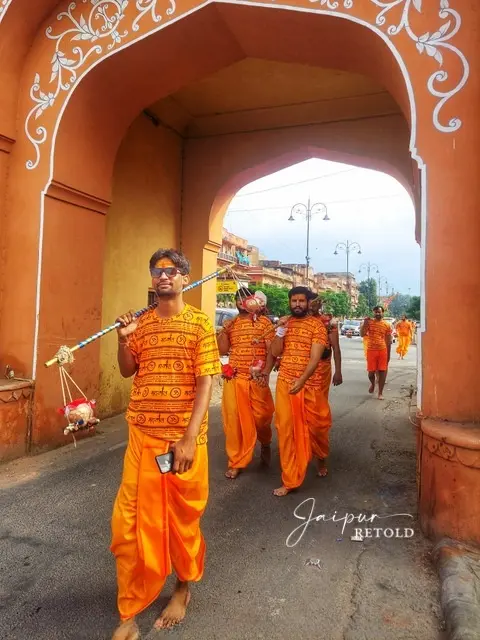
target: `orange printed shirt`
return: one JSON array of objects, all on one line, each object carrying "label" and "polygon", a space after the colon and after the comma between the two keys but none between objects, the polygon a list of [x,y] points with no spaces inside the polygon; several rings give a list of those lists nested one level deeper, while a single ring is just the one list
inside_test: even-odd
[{"label": "orange printed shirt", "polygon": [[[327,330],[323,322],[318,319],[311,316],[303,318],[290,318],[287,325],[281,364],[278,379],[284,380],[290,382],[300,377],[304,371],[310,359],[311,348],[313,344],[319,344],[327,348],[329,343]],[[321,387],[322,381],[321,371],[317,368],[316,372],[306,381],[306,386],[317,387]]]},{"label": "orange printed shirt", "polygon": [[367,345],[367,350],[383,350],[387,348],[386,342],[386,338],[388,335],[392,335],[392,329],[390,324],[384,320],[370,320],[368,325],[367,336],[368,336]]},{"label": "orange printed shirt", "polygon": [[[275,335],[275,330],[271,321],[264,316],[261,316],[254,321],[251,315],[246,316],[239,315],[230,323],[226,329],[230,344],[229,363],[233,368],[237,370],[237,377],[245,379],[250,379],[250,367],[255,360],[262,360],[265,364],[267,355],[266,341],[271,341]],[[257,345],[253,342],[258,340]]]},{"label": "orange printed shirt", "polygon": [[399,321],[396,325],[396,330],[398,335],[403,337],[410,336],[412,332],[412,327],[410,322],[406,321]]},{"label": "orange printed shirt", "polygon": [[[126,414],[127,420],[146,433],[164,440],[176,441],[182,437],[190,421],[196,392],[196,377],[220,374],[221,366],[213,325],[206,314],[187,304],[182,311],[174,317],[161,319],[153,309],[140,317],[137,329],[130,337],[129,344],[138,366],[134,379],[129,403]],[[199,443],[205,443],[209,417],[205,416],[198,438]]]}]

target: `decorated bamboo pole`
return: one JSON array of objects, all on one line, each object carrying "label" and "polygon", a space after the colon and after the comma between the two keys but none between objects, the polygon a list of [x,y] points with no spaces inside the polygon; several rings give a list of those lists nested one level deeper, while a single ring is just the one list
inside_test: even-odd
[{"label": "decorated bamboo pole", "polygon": [[[120,321],[113,324],[89,337],[72,347],[61,346],[58,352],[52,359],[45,362],[45,366],[49,367],[56,363],[62,365],[73,361],[73,357],[72,353],[80,349],[121,326]],[[231,267],[225,267],[210,274],[201,279],[190,284],[183,289],[184,293],[228,271]],[[156,307],[156,302],[133,313],[136,318],[140,317],[148,311]]]}]

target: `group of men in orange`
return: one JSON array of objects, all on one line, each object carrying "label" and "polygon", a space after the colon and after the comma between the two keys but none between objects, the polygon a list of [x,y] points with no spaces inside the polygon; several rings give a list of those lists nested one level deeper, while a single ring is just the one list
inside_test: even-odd
[{"label": "group of men in orange", "polygon": [[[341,360],[337,328],[331,323],[331,316],[321,315],[315,296],[307,287],[296,287],[289,291],[290,315],[280,319],[276,327],[263,315],[252,315],[245,307],[244,301],[253,295],[248,289],[240,289],[235,296],[239,316],[228,321],[217,336],[220,354],[229,356],[231,377],[225,381],[222,402],[222,411],[228,461],[227,478],[234,479],[251,463],[257,439],[261,445],[261,460],[268,465],[271,457],[270,446],[272,438],[271,424],[274,413],[282,473],[282,485],[273,491],[275,496],[283,496],[303,483],[310,460],[315,457],[318,476],[327,476],[326,460],[329,450],[329,432],[332,422],[328,399],[329,389],[332,382],[332,352],[335,360],[334,386],[342,383]],[[281,359],[274,403],[269,385],[269,376],[278,358]],[[251,367],[256,363],[262,363],[261,367]]]},{"label": "group of men in orange", "polygon": [[[222,405],[228,461],[227,478],[234,479],[251,462],[257,439],[261,442],[261,456],[264,463],[270,463],[271,423],[274,412],[277,431],[283,484],[273,492],[277,496],[284,496],[303,483],[310,460],[315,457],[319,476],[327,475],[326,460],[329,450],[329,432],[332,421],[328,398],[330,384],[342,384],[341,359],[337,329],[328,315],[321,315],[319,302],[308,288],[298,286],[289,292],[290,315],[281,319],[275,327],[265,315],[248,313],[240,295],[250,297],[250,291],[240,292],[237,297],[239,315],[216,336],[211,322],[205,314],[183,301],[182,291],[189,280],[190,263],[183,254],[173,249],[160,249],[152,255],[149,266],[158,305],[139,318],[131,311],[118,318],[118,364],[122,377],[134,377],[127,413],[129,436],[120,487],[113,507],[111,548],[116,560],[120,623],[113,635],[113,640],[138,640],[141,635],[135,617],[157,599],[169,574],[174,570],[177,580],[173,595],[153,625],[158,629],[170,628],[184,618],[191,596],[189,582],[201,580],[204,569],[205,544],[200,528],[200,520],[207,503],[208,485],[207,427],[213,377],[221,372],[220,353],[229,353],[231,376],[225,381]],[[279,358],[280,364],[274,405],[268,379]],[[365,329],[373,347],[378,318]],[[369,355],[372,366],[383,367],[383,354]],[[159,461],[169,457],[172,467],[168,473]],[[332,379],[332,352],[336,370]]]}]

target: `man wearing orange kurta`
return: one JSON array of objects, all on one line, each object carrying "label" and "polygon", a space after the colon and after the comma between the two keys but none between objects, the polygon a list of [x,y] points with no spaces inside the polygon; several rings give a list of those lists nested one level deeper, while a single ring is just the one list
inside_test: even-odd
[{"label": "man wearing orange kurta", "polygon": [[275,331],[272,322],[264,315],[257,317],[246,311],[243,306],[243,300],[253,294],[247,289],[243,288],[236,293],[236,302],[239,314],[235,319],[227,321],[225,327],[216,335],[221,356],[229,354],[229,364],[235,372],[233,379],[225,379],[223,387],[222,412],[228,462],[228,468],[224,476],[234,480],[252,460],[257,439],[261,445],[261,460],[269,465],[271,456],[270,446],[272,438],[271,423],[274,411],[274,405],[267,378],[258,376],[255,372],[266,365],[267,351]]},{"label": "man wearing orange kurta", "polygon": [[396,324],[396,329],[398,340],[398,345],[396,351],[399,355],[399,359],[404,359],[407,353],[412,340],[412,324],[407,320],[405,315],[403,315],[401,320]]},{"label": "man wearing orange kurta", "polygon": [[[332,383],[335,387],[343,383],[341,367],[341,353],[339,341],[338,327],[333,321],[333,316],[329,313],[321,313],[321,300],[318,304],[317,299],[311,302],[310,308],[312,316],[322,323],[327,330],[328,340],[327,345],[322,355],[318,368],[321,377],[323,390],[328,403],[330,387]],[[325,460],[319,460],[318,465],[318,475],[325,478],[328,474],[328,471]],[[335,366],[335,370],[332,378],[332,353]]]},{"label": "man wearing orange kurta", "polygon": [[274,491],[275,496],[284,496],[303,483],[309,462],[314,455],[321,467],[329,451],[328,433],[331,426],[331,416],[329,404],[322,385],[322,377],[317,367],[328,342],[327,330],[323,324],[308,314],[308,304],[312,293],[307,287],[294,287],[289,293],[291,316],[280,321],[270,350],[268,363],[264,373],[269,374],[275,358],[282,354],[282,359],[276,389],[275,422],[278,437],[282,475],[282,486]]},{"label": "man wearing orange kurta", "polygon": [[390,355],[392,336],[392,329],[390,324],[383,319],[384,310],[382,306],[377,306],[373,308],[374,317],[373,319],[366,317],[362,325],[360,331],[362,338],[367,336],[367,369],[370,382],[369,393],[373,394],[375,390],[376,379],[378,376],[378,399],[383,401],[383,390],[385,385]]},{"label": "man wearing orange kurta", "polygon": [[[129,427],[129,439],[124,464],[122,480],[112,514],[112,551],[116,557],[120,623],[112,640],[135,640],[140,637],[135,617],[158,597],[169,574],[174,570],[177,576],[175,591],[169,603],[155,623],[155,628],[169,628],[183,619],[190,599],[189,582],[201,580],[204,568],[205,543],[200,530],[200,521],[208,498],[207,413],[211,392],[213,375],[220,373],[220,361],[212,324],[205,314],[183,302],[182,291],[187,282],[190,265],[185,256],[173,250],[159,249],[150,260],[152,284],[157,296],[157,306],[137,319],[131,311],[117,319],[122,324],[118,331],[118,364],[123,377],[134,376],[130,400],[126,415]],[[173,451],[173,471],[161,474],[155,457]]]}]

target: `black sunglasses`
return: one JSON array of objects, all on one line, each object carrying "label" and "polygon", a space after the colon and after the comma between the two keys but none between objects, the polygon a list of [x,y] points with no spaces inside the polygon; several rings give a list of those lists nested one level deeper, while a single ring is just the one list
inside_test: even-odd
[{"label": "black sunglasses", "polygon": [[152,278],[159,278],[164,273],[169,278],[174,278],[178,274],[185,275],[181,270],[175,267],[162,267],[158,268],[151,268],[150,273]]}]

